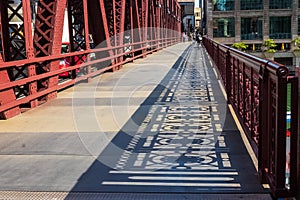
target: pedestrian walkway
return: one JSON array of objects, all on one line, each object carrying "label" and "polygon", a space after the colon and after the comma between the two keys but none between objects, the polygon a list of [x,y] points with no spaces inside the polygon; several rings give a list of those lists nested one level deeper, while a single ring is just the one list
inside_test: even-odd
[{"label": "pedestrian walkway", "polygon": [[24,199],[31,195],[37,198],[78,199],[82,198],[99,199],[264,199],[270,199],[269,191],[261,186],[256,170],[246,149],[238,129],[229,110],[223,93],[204,48],[185,43],[181,43],[150,55],[146,58],[138,60],[124,66],[122,70],[115,73],[107,73],[95,78],[92,83],[81,83],[60,93],[57,99],[7,121],[0,121],[0,191],[0,199],[10,196]]}]

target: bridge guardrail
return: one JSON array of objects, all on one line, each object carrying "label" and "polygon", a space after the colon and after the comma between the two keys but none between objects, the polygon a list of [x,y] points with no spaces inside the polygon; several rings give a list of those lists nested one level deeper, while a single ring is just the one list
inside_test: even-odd
[{"label": "bridge guardrail", "polygon": [[47,1],[41,0],[33,1],[23,0],[21,1],[0,1],[0,41],[1,45],[0,50],[0,119],[8,119],[20,114],[22,110],[27,110],[35,107],[44,102],[56,98],[58,90],[72,85],[76,82],[87,79],[89,81],[94,76],[107,70],[115,71],[121,68],[122,64],[180,41],[181,8],[177,0],[147,0],[143,1],[125,0],[51,0]]},{"label": "bridge guardrail", "polygon": [[[218,43],[204,36],[203,44],[217,67],[224,84],[227,94],[228,103],[231,104],[239,120],[258,159],[258,167],[262,182],[269,184],[274,196],[277,197],[288,197],[295,196],[299,185],[299,180],[297,180],[297,166],[298,154],[297,156],[299,134],[298,129],[298,77],[289,77],[287,68],[283,65],[248,54]],[[287,122],[287,106],[290,105],[290,116],[288,124]],[[289,131],[290,135],[286,135]]]},{"label": "bridge guardrail", "polygon": [[[111,47],[97,48],[89,50],[80,51],[69,53],[22,60],[2,62],[0,68],[0,73],[7,73],[8,69],[18,68],[22,68],[22,72],[30,72],[29,68],[33,66],[36,68],[43,67],[39,64],[45,62],[57,64],[58,65],[60,60],[68,57],[72,59],[76,56],[80,57],[84,56],[88,58],[91,53],[94,53],[96,57],[93,61],[89,59],[85,62],[79,65],[71,64],[68,68],[53,70],[31,76],[27,74],[16,80],[8,81],[0,80],[0,99],[5,99],[5,102],[0,101],[0,119],[6,119],[16,114],[14,113],[10,114],[5,112],[14,112],[15,107],[18,111],[20,106],[25,105],[25,110],[27,104],[38,99],[40,101],[44,96],[68,87],[73,85],[78,82],[89,79],[108,70],[112,70],[117,67],[118,68],[124,64],[140,57],[143,57],[153,52],[177,43],[181,41],[181,36],[180,35],[171,37],[132,43]],[[72,74],[69,78],[61,79],[56,85],[50,85],[47,89],[33,93],[28,92],[31,84],[40,80],[51,77],[57,77],[64,72]],[[103,57],[102,52],[107,52],[111,51],[115,52],[110,56]],[[124,51],[124,47],[128,46],[135,47],[128,51]],[[124,56],[130,54],[132,55],[124,60]],[[10,96],[6,94],[10,92]]]}]

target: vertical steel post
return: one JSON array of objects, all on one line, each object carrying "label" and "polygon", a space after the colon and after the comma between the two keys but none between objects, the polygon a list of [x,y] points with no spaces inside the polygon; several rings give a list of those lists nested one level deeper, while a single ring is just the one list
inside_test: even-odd
[{"label": "vertical steel post", "polygon": [[231,63],[230,59],[231,59],[230,51],[228,49],[226,52],[226,60],[225,67],[226,73],[224,82],[226,89],[227,96],[227,100],[228,102],[231,98],[231,92],[232,88],[231,90],[232,80],[232,72],[231,74],[232,68]]},{"label": "vertical steel post", "polygon": [[[83,6],[84,22],[85,37],[86,45],[86,50],[90,50],[91,49],[90,44],[91,40],[90,42],[89,34],[90,36],[89,32],[89,28],[88,11],[88,5],[87,0],[83,0]],[[91,65],[88,65],[86,69],[86,73],[89,74],[91,73]],[[91,77],[88,77],[87,80],[88,82],[92,82]],[[92,59],[91,58],[89,55],[87,58],[87,62],[88,62]]]},{"label": "vertical steel post", "polygon": [[269,99],[268,81],[267,76],[268,78],[268,73],[266,69],[266,66],[261,65],[260,67],[259,76],[259,92],[260,96],[259,101],[259,132],[265,134],[261,134],[260,137],[258,145],[258,168],[260,175],[261,179],[262,178],[261,182],[264,183],[268,183],[267,176],[269,163],[269,159],[268,158],[270,154],[269,143],[269,134],[268,130],[269,126],[268,118],[269,118],[268,114],[270,110],[268,105]]},{"label": "vertical steel post", "polygon": [[[290,139],[291,143],[290,154],[290,191],[292,195],[290,196],[296,196],[297,194],[297,190],[299,190],[300,182],[300,181],[297,176],[300,176],[297,172],[298,164],[297,162],[299,158],[299,154],[297,154],[299,143],[298,144],[299,135],[298,128],[299,120],[298,111],[299,107],[298,100],[299,102],[298,95],[298,85],[299,77],[288,78],[290,79],[288,81],[291,85],[291,131],[290,129],[291,134]],[[298,183],[297,182],[298,179]]]},{"label": "vertical steel post", "polygon": [[[24,28],[24,32],[26,45],[26,51],[27,59],[31,59],[35,57],[34,51],[33,38],[32,29],[32,25],[31,8],[30,1],[26,0],[22,0],[23,8]],[[36,81],[29,83],[29,95],[32,95],[37,93],[37,83]],[[28,71],[28,77],[36,76],[36,66],[32,64],[27,67]],[[38,106],[38,101],[39,100],[35,99],[30,102],[30,107],[32,108]]]},{"label": "vertical steel post", "polygon": [[[117,41],[116,42],[116,46],[121,46],[124,44],[124,40],[125,22],[125,15],[126,1],[124,0],[116,0],[115,3],[115,17],[116,21],[115,26],[115,33]],[[124,48],[122,47],[118,49],[117,48],[117,53],[120,54],[122,54]],[[120,63],[123,61],[123,56],[119,56],[117,59],[117,62]],[[117,70],[121,68],[121,65],[120,65],[116,68]]]},{"label": "vertical steel post", "polygon": [[[135,43],[137,43],[142,41],[141,24],[139,9],[139,7],[138,0],[132,0],[132,8],[133,12],[132,19],[133,23],[132,28],[134,30],[133,36],[134,34],[133,41]],[[134,48],[137,49],[142,47],[142,44],[138,45],[134,45]]]},{"label": "vertical steel post", "polygon": [[105,27],[107,27],[106,18],[104,21],[103,16],[107,17],[105,16],[107,15],[103,15],[103,11],[105,13],[104,7],[101,6],[102,1],[98,0],[89,0],[84,2],[88,3],[87,4],[88,8],[88,13],[89,13],[88,17],[89,17],[88,21],[90,34],[92,34],[93,40],[95,44],[95,46],[102,47],[106,47],[107,45],[105,42],[107,37],[109,37],[107,34],[107,30],[105,30]]},{"label": "vertical steel post", "polygon": [[[38,3],[35,25],[34,41],[36,57],[42,57],[52,55],[60,54],[61,52],[62,37],[63,31],[64,17],[66,5],[66,0],[39,0]],[[38,91],[40,91],[54,87],[58,85],[58,75],[50,77],[38,81]],[[59,69],[59,60],[56,61],[46,62],[40,64],[37,68],[37,74],[42,74],[50,71],[54,71]],[[57,94],[57,90],[46,95],[45,98],[41,98],[41,100],[50,100],[56,98]]]},{"label": "vertical steel post", "polygon": [[149,16],[149,12],[148,1],[150,0],[143,0],[142,9],[142,14],[143,18],[142,16],[143,24],[143,38],[144,44],[143,57],[146,57],[146,53],[148,44],[148,40],[149,28],[148,26],[149,22],[148,24]]},{"label": "vertical steel post", "polygon": [[[276,133],[275,140],[275,145],[273,150],[275,155],[274,159],[275,165],[273,173],[275,173],[274,175],[276,191],[275,193],[279,196],[285,195],[287,191],[287,188],[285,188],[285,182],[286,150],[286,136],[286,120],[287,98],[287,78],[288,72],[282,69],[278,69],[277,72],[277,85],[276,85],[277,89],[277,94],[272,94],[274,100],[276,97],[276,108],[272,108],[276,111],[277,118],[275,122],[271,127],[276,130],[275,135]],[[275,81],[274,80],[274,84],[276,84]],[[274,90],[273,88],[270,89]]]},{"label": "vertical steel post", "polygon": [[157,0],[156,7],[156,24],[155,26],[157,30],[156,33],[156,39],[158,40],[158,44],[157,48],[160,48],[161,42],[162,44],[161,37],[161,13],[162,9],[161,0]]},{"label": "vertical steel post", "polygon": [[[8,19],[8,2],[6,1],[0,1],[0,22],[1,28],[0,26],[1,34],[2,49],[3,49],[0,61],[0,64],[6,61],[10,60],[9,42],[9,38]],[[3,105],[10,103],[16,100],[16,96],[13,88],[7,88],[7,89],[0,91],[0,106]],[[0,112],[0,119],[7,119],[15,116],[19,114],[20,114],[20,110],[19,106],[17,106],[3,112]],[[10,70],[12,69],[7,68],[5,69],[0,70],[0,84],[7,83],[11,82],[10,75]]]},{"label": "vertical steel post", "polygon": [[[85,23],[84,10],[83,0],[69,0],[68,3],[68,12],[69,30],[70,42],[71,52],[81,51],[82,50],[86,50],[89,45],[89,40],[90,39],[86,38],[87,32],[86,34],[87,30],[85,27]],[[78,65],[85,61],[86,57],[83,55],[79,56],[78,55],[76,60],[74,57],[71,60],[71,65]],[[75,79],[77,75],[76,70],[72,70],[71,78]]]},{"label": "vertical steel post", "polygon": [[[112,6],[110,1],[103,0],[99,0],[100,2],[100,8],[102,16],[102,20],[105,37],[106,45],[108,48],[112,48],[113,45],[114,47],[114,43],[113,38],[110,37],[115,35],[114,34],[112,31],[111,23],[114,23],[112,14],[113,12]],[[112,57],[114,56],[114,52],[111,50],[109,50],[109,54],[111,58]],[[111,62],[112,65],[114,65],[116,60],[112,59]]]}]

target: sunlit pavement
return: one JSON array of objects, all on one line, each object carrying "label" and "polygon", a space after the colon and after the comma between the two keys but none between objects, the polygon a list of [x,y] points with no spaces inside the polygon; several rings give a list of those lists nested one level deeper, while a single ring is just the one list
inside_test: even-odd
[{"label": "sunlit pavement", "polygon": [[0,121],[1,130],[0,137],[0,191],[0,199],[11,197],[18,199],[96,199],[258,199],[270,199],[269,190],[262,188],[253,163],[244,145],[237,127],[229,111],[221,88],[204,49],[187,43],[181,43],[124,66],[122,70],[115,73],[107,73],[95,79],[90,84],[82,83],[60,93],[57,99],[7,121]]}]

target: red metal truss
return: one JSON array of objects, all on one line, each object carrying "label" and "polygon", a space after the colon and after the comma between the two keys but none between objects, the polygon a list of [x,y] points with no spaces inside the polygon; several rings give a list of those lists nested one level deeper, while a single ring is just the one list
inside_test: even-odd
[{"label": "red metal truss", "polygon": [[[32,24],[32,14],[30,2],[26,0],[22,0],[23,10],[24,28],[25,32],[24,33],[25,39],[26,53],[27,59],[32,59],[35,57],[35,53],[34,48],[33,39]],[[28,94],[26,95],[32,95],[37,93],[37,82],[35,81],[28,84]],[[27,65],[27,67],[28,77],[32,77],[36,76],[36,66],[33,64],[29,64],[31,65]],[[38,103],[37,99],[35,99],[29,102],[29,104],[30,108],[35,107],[39,104]]]},{"label": "red metal truss", "polygon": [[[82,80],[89,80],[94,76],[108,70],[118,70],[125,63],[139,57],[143,57],[152,52],[173,44],[180,42],[180,7],[177,0],[37,0],[33,1],[22,0],[20,1],[0,1],[0,37],[1,41],[0,68],[0,119],[6,119],[19,114],[23,107],[32,108],[43,102],[53,99],[57,96],[57,91]],[[68,54],[62,54],[62,37],[67,26],[70,46]],[[69,68],[60,69],[60,62],[67,58],[71,58]],[[66,80],[61,78],[60,73],[66,73],[70,75]],[[64,25],[67,16],[68,26]]]},{"label": "red metal truss", "polygon": [[[90,49],[89,45],[90,41],[88,35],[89,35],[88,28],[88,22],[87,15],[88,17],[87,5],[86,1],[80,0],[68,0],[68,21],[69,25],[70,51],[68,52],[73,52]],[[86,54],[85,56],[84,54],[76,57],[71,57],[71,65],[78,65],[86,60]],[[74,70],[70,73],[72,78],[76,78],[76,70]]]},{"label": "red metal truss", "polygon": [[[35,24],[34,40],[36,57],[40,57],[58,54],[62,53],[61,52],[61,47],[63,30],[65,9],[66,7],[66,0],[39,0],[38,3]],[[59,69],[59,60],[50,62],[46,61],[40,64],[37,68],[37,74],[47,73]],[[44,90],[48,88],[56,86],[58,83],[58,76],[52,76],[38,81],[38,90]],[[56,91],[46,95],[46,100],[55,98],[57,94]]]},{"label": "red metal truss", "polygon": [[[105,33],[107,45],[110,46],[114,47],[123,44],[124,39],[125,21],[125,16],[126,0],[100,0],[100,4],[102,13],[102,17],[103,23],[108,25],[104,28]],[[119,53],[122,53],[122,49],[115,49],[115,51],[109,51],[109,56],[113,57],[115,55]],[[117,57],[111,61],[114,65],[114,63],[118,63],[123,61],[122,57]],[[117,66],[113,68],[113,72],[114,71],[120,68],[120,66]]]},{"label": "red metal truss", "polygon": [[[3,27],[2,26],[4,39],[3,44],[4,53],[3,54],[4,61],[21,60],[26,58],[26,53],[24,27],[24,21],[23,14],[22,3],[12,4],[6,1],[2,1],[1,4],[2,9],[1,16]],[[27,70],[25,66],[21,67],[13,67],[7,70],[10,80],[17,80],[21,78],[27,77]],[[15,89],[17,98],[25,95],[27,95],[28,91],[28,85],[17,87]],[[16,24],[15,21],[20,21],[20,23]]]},{"label": "red metal truss", "polygon": [[[0,1],[1,23],[1,41],[2,45],[1,47],[2,53],[1,57],[0,62],[6,62],[14,60],[20,60],[24,59],[28,56],[29,59],[33,52],[27,54],[26,56],[26,51],[31,47],[31,50],[33,50],[32,45],[25,43],[27,35],[31,33],[24,28],[28,19],[27,11],[26,6],[22,6],[22,2],[15,4],[13,4],[7,1]],[[0,105],[7,104],[11,102],[16,100],[16,98],[20,98],[28,95],[30,89],[28,84],[23,84],[25,85],[20,85],[0,91]],[[30,75],[28,71],[26,66],[14,66],[0,71],[0,83],[9,82],[28,77]],[[4,112],[0,113],[0,118],[9,118],[16,115],[20,113],[20,110],[18,106],[14,106]],[[20,23],[15,23],[16,20]]]}]

